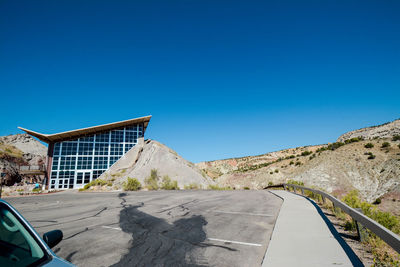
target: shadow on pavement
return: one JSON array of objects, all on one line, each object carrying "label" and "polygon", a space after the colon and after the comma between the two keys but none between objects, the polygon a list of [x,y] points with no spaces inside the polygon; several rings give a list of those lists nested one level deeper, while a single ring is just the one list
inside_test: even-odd
[{"label": "shadow on pavement", "polygon": [[[123,208],[120,213],[120,227],[123,231],[132,235],[129,251],[122,257],[120,261],[112,266],[207,266],[209,262],[203,257],[204,251],[202,248],[214,245],[204,243],[207,237],[202,227],[208,223],[203,216],[196,215],[186,218],[182,218],[176,221],[171,224],[164,220],[143,212],[138,209],[145,204],[135,205],[127,205],[125,198],[126,194],[122,193],[118,197],[122,200],[121,204]],[[230,249],[223,246],[217,246],[226,249]]]}]

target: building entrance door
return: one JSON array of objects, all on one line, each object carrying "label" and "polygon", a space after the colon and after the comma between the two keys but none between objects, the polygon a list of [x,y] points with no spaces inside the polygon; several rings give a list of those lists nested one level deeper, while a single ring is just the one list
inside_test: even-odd
[{"label": "building entrance door", "polygon": [[76,181],[75,184],[74,188],[82,188],[85,184],[89,183],[91,179],[91,175],[92,171],[77,171]]}]

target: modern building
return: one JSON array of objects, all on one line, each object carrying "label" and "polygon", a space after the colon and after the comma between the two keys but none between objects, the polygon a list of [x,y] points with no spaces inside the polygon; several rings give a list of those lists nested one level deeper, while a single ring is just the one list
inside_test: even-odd
[{"label": "modern building", "polygon": [[47,171],[47,179],[46,184],[49,189],[64,189],[81,188],[86,184],[97,178],[120,158],[129,150],[136,145],[138,138],[143,138],[151,116],[137,118],[108,124],[53,134],[43,134],[19,127],[18,128],[48,144]]}]

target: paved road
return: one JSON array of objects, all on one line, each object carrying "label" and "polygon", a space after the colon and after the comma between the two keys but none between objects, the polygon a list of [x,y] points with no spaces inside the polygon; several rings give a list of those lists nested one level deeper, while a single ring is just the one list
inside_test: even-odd
[{"label": "paved road", "polygon": [[40,234],[55,229],[61,229],[64,233],[64,239],[54,250],[56,254],[79,266],[260,266],[264,256],[282,200],[267,191],[194,191],[170,191],[94,193],[65,192],[48,195],[6,199],[27,218]]}]

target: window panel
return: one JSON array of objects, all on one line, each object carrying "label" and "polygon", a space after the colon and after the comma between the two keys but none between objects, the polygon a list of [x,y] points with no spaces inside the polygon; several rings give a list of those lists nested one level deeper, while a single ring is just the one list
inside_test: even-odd
[{"label": "window panel", "polygon": [[79,139],[79,142],[93,142],[94,140],[94,135],[90,136],[86,136]]},{"label": "window panel", "polygon": [[125,153],[129,151],[134,145],[135,144],[125,144]]},{"label": "window panel", "polygon": [[126,132],[125,135],[125,143],[136,143],[137,141],[137,132]]},{"label": "window panel", "polygon": [[59,157],[53,157],[52,166],[52,170],[57,170],[58,167]]},{"label": "window panel", "polygon": [[74,170],[75,168],[76,157],[60,157],[60,170]]},{"label": "window panel", "polygon": [[96,143],[95,146],[95,155],[108,155],[108,151],[109,145],[108,143]]},{"label": "window panel", "polygon": [[110,157],[110,162],[109,167],[113,165],[120,157]]},{"label": "window panel", "polygon": [[109,141],[109,132],[105,133],[99,134],[96,134],[96,143],[108,143]]},{"label": "window panel", "polygon": [[93,180],[97,179],[100,175],[106,171],[107,170],[96,170],[94,171],[93,172],[93,179],[91,180]]},{"label": "window panel", "polygon": [[77,149],[77,143],[75,142],[63,142],[61,151],[61,155],[65,156],[68,155],[76,155]]},{"label": "window panel", "polygon": [[53,156],[58,156],[60,153],[61,143],[55,143],[54,145]]},{"label": "window panel", "polygon": [[79,143],[79,147],[78,152],[79,155],[92,155],[93,153],[93,143]]},{"label": "window panel", "polygon": [[83,170],[92,169],[92,163],[93,157],[78,157],[77,168],[79,170]]},{"label": "window panel", "polygon": [[124,132],[120,130],[113,130],[115,131],[111,131],[111,142],[116,143],[121,143],[123,142],[123,138]]},{"label": "window panel", "polygon": [[123,144],[111,144],[110,151],[110,155],[121,155],[122,157],[123,153]]},{"label": "window panel", "polygon": [[94,169],[106,169],[108,168],[107,164],[108,160],[108,157],[94,157]]}]

